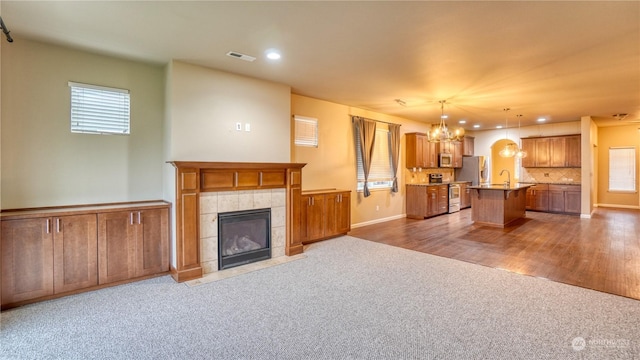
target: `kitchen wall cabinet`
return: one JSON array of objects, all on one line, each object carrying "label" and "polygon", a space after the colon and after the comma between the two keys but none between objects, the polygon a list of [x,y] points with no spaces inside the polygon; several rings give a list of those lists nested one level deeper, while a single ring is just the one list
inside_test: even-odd
[{"label": "kitchen wall cabinet", "polygon": [[406,155],[406,168],[438,168],[438,154],[437,143],[429,142],[426,134],[422,133],[407,133],[405,141]]},{"label": "kitchen wall cabinet", "polygon": [[[96,205],[92,206],[18,210],[1,213],[2,238],[0,244],[2,263],[2,309],[82,291],[98,288],[105,277],[105,270],[100,267],[98,219],[104,219],[107,214],[123,212],[127,205]],[[119,262],[137,259],[140,266],[127,275],[110,281],[125,280],[168,271],[168,241],[169,231],[168,214],[169,204],[164,202],[130,203],[127,215],[133,211],[140,212],[140,228],[133,232],[133,241],[127,241],[131,235],[123,226],[112,226],[105,228],[102,240],[115,243],[111,248],[115,258],[123,257],[110,265],[117,266]],[[125,223],[132,218],[126,215]]]},{"label": "kitchen wall cabinet", "polygon": [[553,184],[549,186],[549,211],[553,212],[570,213],[579,214],[581,210],[581,189],[580,185],[557,185]]},{"label": "kitchen wall cabinet", "polygon": [[98,218],[99,227],[98,236],[98,245],[99,283],[104,284],[169,271],[168,238],[168,232],[163,230],[168,229],[168,209],[161,209],[137,210],[133,210],[99,214]]},{"label": "kitchen wall cabinet", "polygon": [[422,219],[442,214],[448,213],[448,185],[425,185],[407,185],[406,188],[406,213],[408,218],[418,219]]},{"label": "kitchen wall cabinet", "polygon": [[538,138],[522,138],[522,147],[529,154],[526,158],[522,159],[522,167],[547,167],[556,168],[577,167],[581,166],[581,135],[570,135],[568,136],[540,137]]},{"label": "kitchen wall cabinet", "polygon": [[446,142],[439,142],[437,147],[438,153],[447,153],[452,154],[452,162],[453,168],[462,168],[463,146],[462,142],[458,141],[448,141]]},{"label": "kitchen wall cabinet", "polygon": [[345,234],[350,230],[350,191],[331,189],[333,190],[307,191],[302,191],[300,209],[301,209],[299,233],[303,244],[309,243]]},{"label": "kitchen wall cabinet", "polygon": [[474,156],[474,146],[475,138],[471,136],[465,136],[463,137],[462,146],[462,155],[465,156]]},{"label": "kitchen wall cabinet", "polygon": [[526,196],[526,210],[530,210],[541,211],[545,212],[549,210],[549,184],[535,184],[527,189]]}]

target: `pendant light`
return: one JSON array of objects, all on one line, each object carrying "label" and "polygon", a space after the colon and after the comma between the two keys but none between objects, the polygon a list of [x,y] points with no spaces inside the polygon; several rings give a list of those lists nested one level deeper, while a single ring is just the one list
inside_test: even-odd
[{"label": "pendant light", "polygon": [[450,132],[446,124],[445,120],[447,117],[444,113],[444,105],[446,102],[446,100],[440,100],[439,102],[441,105],[441,114],[439,123],[432,125],[430,130],[427,135],[430,142],[444,142],[457,141],[461,140],[464,136],[464,128],[457,128],[452,132]]},{"label": "pendant light", "polygon": [[[499,155],[502,157],[508,158],[513,157],[515,156],[518,149],[516,144],[512,142],[508,142],[502,150],[500,150]],[[508,116],[507,114],[510,109],[511,108],[506,108],[502,110],[506,111],[505,112],[505,130],[506,132],[505,137],[508,141]]]},{"label": "pendant light", "polygon": [[514,156],[521,159],[526,157],[527,156],[527,152],[526,151],[522,149],[522,142],[520,132],[520,122],[522,115],[517,115],[518,119],[518,131],[519,145],[517,150]]}]

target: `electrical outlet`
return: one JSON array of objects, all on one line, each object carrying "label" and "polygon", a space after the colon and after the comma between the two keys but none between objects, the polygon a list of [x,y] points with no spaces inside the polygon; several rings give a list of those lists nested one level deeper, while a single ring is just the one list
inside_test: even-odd
[{"label": "electrical outlet", "polygon": [[237,122],[236,125],[236,129],[237,131],[241,131],[242,129],[242,124],[239,122]]},{"label": "electrical outlet", "polygon": [[376,205],[376,211],[379,211],[379,205]]},{"label": "electrical outlet", "polygon": [[544,177],[549,177],[549,173],[544,173]]}]

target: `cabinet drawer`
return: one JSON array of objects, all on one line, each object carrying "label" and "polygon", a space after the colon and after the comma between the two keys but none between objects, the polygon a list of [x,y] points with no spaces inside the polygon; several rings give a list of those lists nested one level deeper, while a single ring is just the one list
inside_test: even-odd
[{"label": "cabinet drawer", "polygon": [[579,185],[569,185],[550,184],[548,187],[550,191],[561,191],[580,192],[581,190],[581,186]]}]

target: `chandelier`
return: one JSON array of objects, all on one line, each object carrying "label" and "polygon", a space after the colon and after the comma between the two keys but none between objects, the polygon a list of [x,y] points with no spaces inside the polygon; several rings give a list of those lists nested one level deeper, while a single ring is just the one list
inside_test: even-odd
[{"label": "chandelier", "polygon": [[[517,154],[518,150],[517,144],[513,143],[515,142],[510,141],[505,146],[501,151],[500,149],[499,155],[502,157],[508,158],[513,157]],[[505,138],[509,141],[508,134],[508,118],[507,114],[510,109],[511,108],[507,108],[503,109],[505,112],[505,132],[506,130]]]},{"label": "chandelier", "polygon": [[457,141],[461,140],[464,136],[464,128],[456,128],[452,133],[448,128],[445,121],[447,117],[444,113],[444,105],[446,102],[446,100],[440,100],[439,102],[441,105],[441,113],[440,120],[438,124],[433,124],[430,130],[427,135],[430,142],[444,142]]}]

